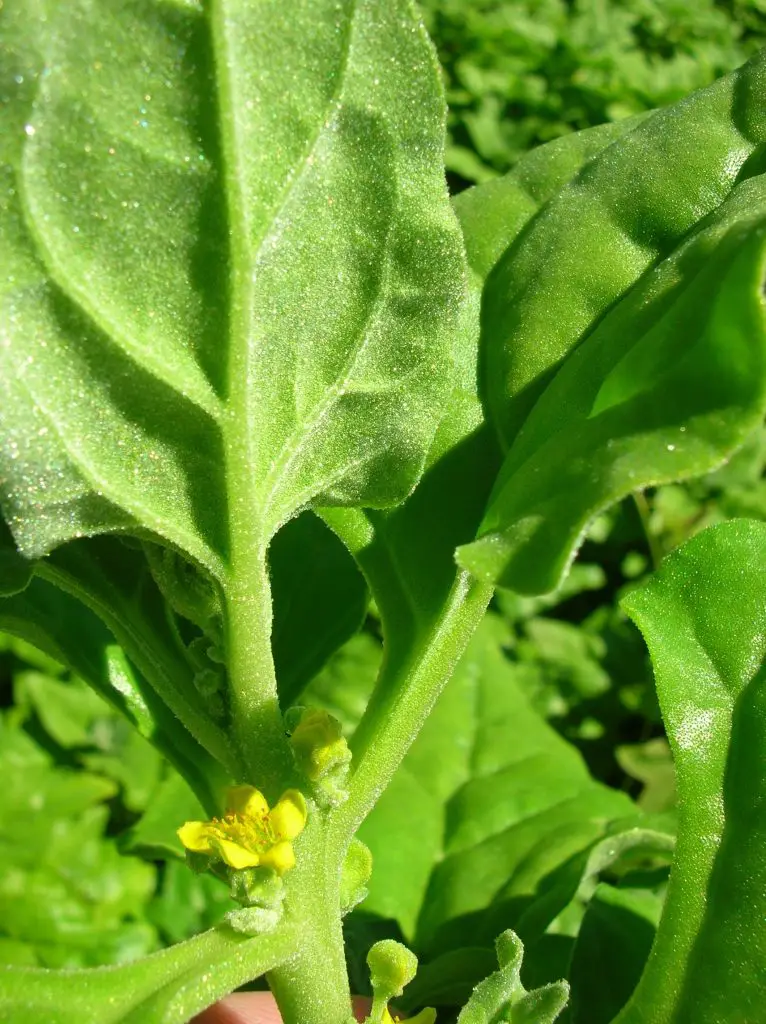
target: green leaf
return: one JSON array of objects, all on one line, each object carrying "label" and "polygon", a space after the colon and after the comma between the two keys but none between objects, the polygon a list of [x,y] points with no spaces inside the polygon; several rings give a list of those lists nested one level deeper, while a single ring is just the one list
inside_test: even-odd
[{"label": "green leaf", "polygon": [[636,117],[573,133],[534,149],[519,160],[508,174],[457,195],[453,201],[465,238],[469,264],[477,280],[483,282],[511,243],[539,210],[591,160],[614,141],[637,126],[644,117]]},{"label": "green leaf", "polygon": [[[381,611],[393,659],[408,657],[443,611],[456,576],[453,561],[454,548],[471,536],[481,517],[486,498],[497,471],[498,453],[485,425],[476,389],[479,290],[484,277],[527,220],[592,156],[637,123],[637,119],[572,135],[536,150],[521,161],[510,175],[458,195],[452,202],[464,233],[469,264],[473,272],[473,303],[467,310],[459,341],[460,380],[441,424],[429,460],[429,469],[411,499],[393,513],[322,512],[360,562]],[[397,655],[399,646],[407,653]]]},{"label": "green leaf", "polygon": [[630,798],[592,781],[579,755],[532,710],[516,682],[514,670],[499,648],[497,624],[490,616],[482,625],[393,780],[358,833],[373,852],[374,869],[364,910],[397,920],[407,938],[414,938],[415,948],[427,958],[467,944],[488,946],[504,921],[530,941],[536,939],[576,893],[589,848],[610,830],[610,822],[636,815]]},{"label": "green leaf", "polygon": [[510,445],[556,367],[606,311],[658,259],[669,256],[686,233],[728,196],[751,154],[766,136],[762,98],[766,53],[762,53],[737,71],[665,110],[657,111],[594,157],[556,195],[498,263],[485,294],[483,382],[492,419],[506,447]]},{"label": "green leaf", "polygon": [[[526,594],[553,590],[565,572],[591,518],[603,508],[641,486],[705,472],[723,461],[761,421],[766,407],[766,314],[762,294],[766,262],[766,178],[745,179],[679,248],[651,271],[613,307],[569,357],[539,399],[509,451],[496,483],[476,542],[459,550],[459,562],[483,579],[495,579]],[[604,152],[617,154],[641,133],[659,127],[652,118]],[[583,180],[596,181],[595,171]]]},{"label": "green leaf", "polygon": [[[34,33],[28,7],[9,5],[4,27],[5,155],[3,308],[8,336],[3,351],[3,505],[22,550],[38,555],[71,536],[141,523],[222,578],[231,527],[234,558],[251,532],[262,546],[283,522],[308,503],[386,505],[405,497],[419,476],[451,383],[449,350],[463,284],[460,236],[449,210],[441,165],[443,105],[433,52],[408,3],[308,1],[289,11],[275,3],[257,9],[229,0],[204,8],[136,0],[117,11],[99,0],[79,0],[62,11],[53,7]],[[28,485],[42,473],[47,489]]]},{"label": "green leaf", "polygon": [[101,1024],[184,1024],[194,1015],[250,978],[257,968],[266,971],[287,954],[295,940],[293,934],[271,935],[248,938],[227,928],[213,930],[157,953],[137,963],[94,970],[48,971],[26,967],[0,967],[0,1015],[19,1024],[76,1024],[97,1019]]},{"label": "green leaf", "polygon": [[185,851],[176,834],[177,829],[186,821],[205,820],[205,813],[199,801],[181,775],[171,771],[155,790],[141,817],[120,840],[121,849],[127,853],[138,853],[148,858],[161,859],[173,858],[184,859]]},{"label": "green leaf", "polygon": [[569,988],[566,982],[562,981],[531,991],[525,989],[520,979],[520,973],[525,949],[518,936],[512,930],[507,930],[497,938],[496,947],[499,970],[487,978],[478,985],[458,1017],[458,1024],[489,1024],[499,1020],[513,1024],[553,1024],[568,1001]]},{"label": "green leaf", "polygon": [[650,889],[620,888],[603,883],[596,890],[587,907],[574,949],[569,979],[571,986],[571,1011],[573,1024],[609,1024],[627,1002],[639,979],[653,942],[662,907],[662,897]]},{"label": "green leaf", "polygon": [[305,513],[286,525],[275,537],[269,551],[274,617],[271,640],[281,704],[286,707],[292,703],[306,684],[317,674],[332,653],[353,635],[361,625],[367,607],[367,592],[364,580],[344,546],[320,519],[310,513]]},{"label": "green leaf", "polygon": [[742,520],[711,527],[668,556],[654,575],[623,599],[623,605],[647,638],[654,665],[659,698],[676,765],[678,790],[679,838],[665,907],[648,965],[629,1004],[617,1019],[622,1024],[643,1021],[704,1024],[708,1022],[757,1019],[762,1007],[766,873],[765,759],[766,747],[763,658],[766,651],[766,525]]}]

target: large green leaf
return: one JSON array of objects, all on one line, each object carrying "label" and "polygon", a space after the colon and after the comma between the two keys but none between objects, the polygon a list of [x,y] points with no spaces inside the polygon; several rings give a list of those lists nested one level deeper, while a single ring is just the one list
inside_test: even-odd
[{"label": "large green leaf", "polygon": [[764,308],[761,297],[766,189],[755,153],[766,134],[761,96],[766,54],[727,78],[666,111],[651,115],[598,151],[599,137],[579,151],[562,148],[562,175],[583,165],[566,184],[553,173],[541,179],[561,186],[555,195],[533,198],[540,211],[530,220],[513,175],[504,190],[491,183],[507,206],[498,225],[491,225],[489,184],[464,200],[468,247],[478,271],[486,274],[503,242],[508,246],[487,277],[482,304],[482,388],[486,406],[508,452],[475,543],[462,549],[458,561],[477,575],[532,594],[552,589],[560,580],[589,520],[602,508],[641,486],[709,471],[731,453],[759,423],[766,405]]},{"label": "large green leaf", "polygon": [[636,815],[630,798],[594,782],[576,751],[556,734],[529,706],[499,645],[496,622],[489,619],[483,623],[398,772],[358,834],[373,851],[374,869],[364,910],[397,919],[403,931],[427,957],[466,945],[490,946],[499,930],[511,926],[527,941],[535,940],[573,896],[583,871],[588,849],[610,830],[610,822]]},{"label": "large green leaf", "polygon": [[4,174],[3,505],[22,550],[37,555],[76,534],[139,524],[172,542],[220,577],[247,541],[264,545],[279,525],[307,503],[386,505],[401,499],[416,482],[451,385],[449,348],[464,274],[458,231],[448,207],[441,165],[443,102],[430,45],[407,3],[305,1],[300,7],[223,1],[206,7],[141,0],[115,7],[100,0],[80,0],[37,20],[21,2],[4,10]]},{"label": "large green leaf", "polygon": [[[458,384],[447,407],[429,457],[429,467],[413,496],[394,512],[324,510],[323,514],[360,562],[381,611],[388,644],[388,663],[391,674],[419,648],[428,644],[450,600],[450,592],[460,580],[454,565],[454,547],[467,542],[477,529],[500,461],[497,447],[485,422],[477,392],[476,371],[479,331],[479,295],[484,277],[524,224],[588,159],[635,124],[635,120],[566,137],[525,157],[511,175],[462,194],[452,200],[464,233],[472,279],[471,301],[466,308],[457,346]],[[383,705],[387,695],[384,677],[375,706]]]},{"label": "large green leaf", "polygon": [[[522,592],[537,593],[552,589],[562,577],[590,519],[596,512],[641,486],[705,472],[721,462],[760,422],[766,408],[766,310],[761,293],[766,269],[766,177],[745,180],[687,241],[639,282],[565,362],[528,417],[504,463],[479,532],[480,540],[460,550],[460,562],[480,576],[494,578]],[[614,146],[626,144],[643,126]]]},{"label": "large green leaf", "polygon": [[593,327],[600,317],[656,260],[670,254],[684,235],[725,199],[738,179],[748,174],[747,159],[766,138],[766,112],[762,101],[766,61],[765,51],[736,72],[668,108],[656,112],[597,154],[561,189],[503,255],[486,289],[483,322],[484,391],[491,417],[506,447],[510,445],[556,366]]},{"label": "large green leaf", "polygon": [[[269,790],[279,766],[263,753],[275,746],[288,766],[274,680],[267,547],[279,528],[309,505],[390,506],[406,498],[421,474],[455,380],[454,349],[466,280],[461,236],[447,197],[442,165],[444,104],[435,56],[409,0],[304,0],[298,5],[220,0],[208,5],[135,0],[116,9],[102,0],[36,9],[16,0],[4,8],[3,49],[2,292],[0,504],[23,555],[41,555],[69,538],[121,529],[161,545],[146,548],[155,574],[175,562],[178,580],[160,586],[175,611],[208,629],[181,600],[192,588],[213,595],[218,643],[222,619],[228,670],[223,692],[196,694],[190,673],[174,671],[172,642],[159,658],[148,658],[155,637],[131,636],[154,666],[151,671],[128,645],[126,652],[194,737],[236,777],[255,777]],[[109,624],[123,645],[136,624]]]},{"label": "large green leaf", "polygon": [[766,710],[763,661],[766,650],[766,524],[737,520],[707,529],[665,559],[657,573],[623,599],[623,605],[645,634],[654,664],[659,697],[676,764],[679,801],[679,838],[666,903],[651,957],[633,998],[617,1019],[621,1024],[715,1024],[745,1024],[762,1016],[766,946],[766,771]]},{"label": "large green leaf", "polygon": [[464,232],[469,264],[479,282],[483,282],[528,221],[591,160],[609,145],[643,120],[644,115],[569,134],[537,148],[522,157],[508,174],[461,193],[454,198],[453,204]]}]

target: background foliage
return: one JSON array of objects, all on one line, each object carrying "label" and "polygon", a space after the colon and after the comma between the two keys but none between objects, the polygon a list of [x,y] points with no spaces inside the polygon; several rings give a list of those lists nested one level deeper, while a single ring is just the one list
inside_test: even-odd
[{"label": "background foliage", "polygon": [[675,101],[740,65],[766,41],[766,4],[761,0],[515,0],[421,0],[421,6],[444,68],[450,112],[447,164],[457,186],[482,181],[508,170],[525,151],[568,132],[619,119]]}]

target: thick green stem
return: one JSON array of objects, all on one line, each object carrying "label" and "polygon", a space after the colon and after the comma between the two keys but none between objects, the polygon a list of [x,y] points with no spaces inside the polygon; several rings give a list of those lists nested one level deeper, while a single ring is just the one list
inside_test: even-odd
[{"label": "thick green stem", "polygon": [[265,551],[261,551],[254,556],[243,558],[244,568],[232,580],[227,590],[227,646],[231,718],[241,758],[246,766],[248,775],[246,780],[264,791],[273,801],[292,775],[292,761],[284,730],[278,699],[271,645],[272,606]]},{"label": "thick green stem", "polygon": [[328,841],[326,822],[318,810],[314,810],[296,851],[298,863],[289,878],[289,894],[285,906],[285,923],[300,936],[294,955],[269,973],[268,981],[278,1003],[284,1024],[348,1024],[352,1019],[349,986],[345,958],[340,909],[340,877],[343,854],[343,846]]},{"label": "thick green stem", "polygon": [[352,745],[354,756],[348,801],[339,807],[334,817],[333,826],[348,842],[390,781],[409,747],[416,737],[485,612],[493,591],[491,587],[473,580],[467,573],[461,573],[457,578],[438,618],[429,631],[420,637],[409,660],[405,663],[397,662],[396,678],[388,678],[385,664],[370,704],[353,738]]}]

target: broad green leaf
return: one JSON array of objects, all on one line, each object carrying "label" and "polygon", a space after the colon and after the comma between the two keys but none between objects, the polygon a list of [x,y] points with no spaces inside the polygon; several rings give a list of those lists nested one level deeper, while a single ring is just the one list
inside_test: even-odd
[{"label": "broad green leaf", "polygon": [[443,612],[456,578],[452,552],[472,535],[477,526],[498,467],[498,451],[486,426],[477,394],[476,371],[479,324],[479,295],[482,279],[528,219],[586,162],[609,142],[633,126],[633,122],[606,126],[550,143],[524,158],[512,174],[457,196],[452,202],[464,233],[469,264],[473,272],[473,293],[458,339],[459,380],[431,450],[428,471],[411,499],[393,513],[324,510],[323,514],[358,559],[379,606],[391,648],[401,647],[404,652],[388,651],[395,664],[411,655]]},{"label": "broad green leaf", "polygon": [[271,640],[281,704],[287,708],[303,688],[319,671],[332,653],[360,628],[368,601],[365,583],[354,562],[339,540],[319,518],[310,513],[305,513],[286,525],[275,537],[269,552],[273,605],[273,622]]},{"label": "broad green leaf", "polygon": [[570,134],[534,149],[519,160],[508,174],[461,193],[454,198],[453,204],[464,233],[469,264],[479,282],[483,282],[528,221],[593,158],[614,141],[637,126],[644,117],[636,117],[602,125],[583,131]]},{"label": "broad green leaf", "polygon": [[535,940],[575,894],[590,847],[610,830],[610,822],[636,815],[629,797],[600,785],[590,777],[579,755],[532,710],[517,684],[514,671],[499,647],[497,624],[488,618],[482,625],[393,780],[358,833],[372,851],[375,865],[364,910],[397,919],[404,933],[427,958],[467,944],[487,946],[506,922],[528,941]]},{"label": "broad green leaf", "polygon": [[48,971],[27,967],[0,967],[0,1016],[17,1024],[82,1024],[88,1020],[102,1024],[185,1024],[192,1016],[255,975],[269,970],[291,951],[296,938],[290,933],[249,938],[222,926],[155,954],[137,963],[94,970]]},{"label": "broad green leaf", "polygon": [[495,1021],[503,1021],[509,1024],[553,1024],[566,1004],[570,988],[564,980],[532,991],[527,991],[521,981],[520,976],[525,948],[518,936],[512,930],[507,930],[497,938],[496,947],[499,969],[479,984],[458,1016],[458,1024],[491,1024]]},{"label": "broad green leaf", "polygon": [[587,907],[574,949],[569,979],[571,987],[571,1018],[574,1024],[609,1024],[626,1003],[636,986],[651,948],[662,909],[662,897],[651,889],[617,887],[602,883],[594,893]]},{"label": "broad green leaf", "polygon": [[[541,593],[555,588],[566,570],[590,519],[602,508],[645,485],[703,473],[723,461],[761,421],[766,409],[766,310],[762,291],[766,265],[766,177],[744,180],[674,253],[654,268],[605,315],[592,332],[566,360],[533,409],[509,451],[495,486],[476,542],[459,550],[459,562],[481,578],[495,579],[524,593]],[[604,152],[617,150],[655,123],[652,118]]]},{"label": "broad green leaf", "polygon": [[593,327],[600,317],[659,259],[668,256],[688,232],[727,197],[740,176],[748,175],[747,159],[766,138],[766,116],[762,102],[766,57],[765,51],[737,71],[667,109],[657,111],[594,157],[558,192],[505,253],[485,290],[483,316],[483,389],[492,421],[508,448],[558,364]]},{"label": "broad green leaf", "polygon": [[263,547],[279,525],[309,503],[387,505],[407,495],[420,473],[451,385],[450,350],[462,288],[463,266],[459,233],[448,206],[441,162],[444,111],[437,69],[425,34],[407,2],[305,0],[299,5],[249,5],[226,0],[202,7],[135,0],[116,9],[102,0],[78,0],[38,21],[20,1],[4,11],[4,176],[3,505],[23,552],[40,555],[70,536],[138,525],[166,539],[220,578],[255,545]]},{"label": "broad green leaf", "polygon": [[766,651],[766,525],[740,519],[708,529],[667,557],[654,575],[623,599],[623,605],[645,635],[654,665],[660,702],[676,765],[679,821],[678,843],[665,907],[649,962],[633,997],[617,1020],[621,1023],[685,1024],[757,1020],[761,1013],[764,984],[766,857],[765,779],[766,747],[763,658]]}]

